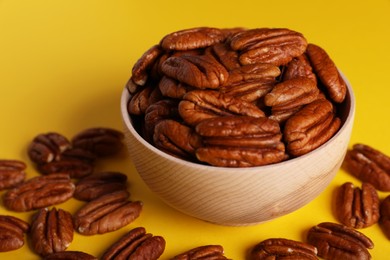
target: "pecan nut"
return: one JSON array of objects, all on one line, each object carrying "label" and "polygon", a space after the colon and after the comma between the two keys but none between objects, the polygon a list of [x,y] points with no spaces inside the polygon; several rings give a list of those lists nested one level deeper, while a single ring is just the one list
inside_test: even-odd
[{"label": "pecan nut", "polygon": [[177,99],[181,99],[186,93],[194,89],[194,87],[192,87],[179,81],[173,79],[166,76],[163,76],[160,81],[159,84],[159,88],[163,96]]},{"label": "pecan nut", "polygon": [[18,160],[0,160],[0,190],[7,189],[11,188],[23,182],[26,176],[25,170],[27,165],[23,162]]},{"label": "pecan nut", "polygon": [[64,202],[72,197],[75,189],[75,185],[72,182],[68,174],[60,173],[34,177],[9,190],[5,193],[3,198],[4,206],[10,210],[20,212],[43,208]]},{"label": "pecan nut", "polygon": [[383,231],[389,240],[390,238],[390,195],[389,195],[381,202],[380,207],[380,224]]},{"label": "pecan nut", "polygon": [[378,222],[380,214],[379,209],[379,205],[380,201],[376,190],[371,184],[367,183],[362,183],[362,188],[356,187],[351,183],[347,182],[340,187],[336,193],[335,202],[335,208],[336,214],[341,223],[349,227],[356,228],[363,228],[368,227]]},{"label": "pecan nut", "polygon": [[43,259],[44,260],[98,260],[98,258],[87,253],[80,251],[62,251],[60,252],[55,252],[44,256]]},{"label": "pecan nut", "polygon": [[374,246],[373,242],[366,236],[362,233],[352,228],[339,224],[328,222],[323,222],[311,228],[308,232],[307,237],[308,243],[316,247],[318,251],[318,256],[327,259],[360,259],[362,260],[367,259],[367,260],[372,258],[368,250],[373,248]]},{"label": "pecan nut", "polygon": [[260,28],[240,32],[231,37],[230,45],[233,50],[240,51],[240,55],[239,59],[241,64],[266,63],[270,63],[278,66],[286,64],[292,60],[295,57],[302,55],[305,51],[308,43],[301,33],[282,28]]},{"label": "pecan nut", "polygon": [[348,172],[360,180],[371,184],[377,189],[383,191],[390,191],[390,157],[380,151],[369,146],[364,144],[355,144],[351,150],[348,150],[346,156],[344,160],[343,167]]},{"label": "pecan nut", "polygon": [[24,244],[24,234],[29,231],[29,224],[26,222],[16,217],[12,216],[4,215],[0,215],[0,252],[3,252],[15,250],[23,246]]},{"label": "pecan nut", "polygon": [[94,167],[89,163],[81,160],[73,159],[63,159],[59,161],[54,161],[44,164],[38,165],[38,171],[41,173],[46,175],[56,173],[64,173],[68,174],[71,178],[82,178],[91,174],[92,174]]},{"label": "pecan nut", "polygon": [[129,200],[128,201],[129,193],[123,190],[107,194],[99,197],[87,203],[76,212],[73,217],[74,225],[75,229],[82,235],[90,235],[101,234],[117,230],[125,226],[135,220],[139,215],[142,209],[142,203],[138,201],[133,202]]},{"label": "pecan nut", "polygon": [[302,242],[281,238],[270,238],[272,239],[267,239],[254,246],[250,252],[249,260],[278,259],[299,259],[314,260],[318,259],[317,256],[317,249],[315,246]]},{"label": "pecan nut", "polygon": [[72,215],[68,212],[59,208],[58,211],[55,207],[51,209],[45,208],[40,209],[34,216],[31,225],[31,241],[33,250],[37,253],[42,256],[50,254],[56,252],[60,252],[66,250],[69,246],[73,240],[73,232],[74,232],[72,219]]},{"label": "pecan nut", "polygon": [[257,166],[279,162],[285,159],[285,147],[281,140],[282,136],[279,125],[276,121],[263,117],[258,118],[242,116],[229,116],[224,117],[217,117],[202,121],[195,128],[196,132],[202,137],[203,145],[196,150],[196,155],[199,160],[215,166],[236,167],[240,167]]},{"label": "pecan nut", "polygon": [[305,53],[295,58],[288,63],[283,74],[283,81],[284,81],[298,77],[305,77],[312,80],[317,84],[317,78],[313,71],[312,67],[309,60],[308,59],[307,55]]},{"label": "pecan nut", "polygon": [[120,172],[100,172],[84,177],[76,184],[76,188],[73,197],[79,200],[86,201],[90,201],[99,197],[103,195],[122,190],[127,190],[127,186],[126,184],[127,180],[127,176]]},{"label": "pecan nut", "polygon": [[159,236],[154,236],[151,234],[146,232],[145,228],[141,227],[138,227],[131,230],[108,248],[104,253],[101,259],[103,260],[126,259],[140,259],[157,260],[163,253],[165,249],[165,241],[163,237]]},{"label": "pecan nut", "polygon": [[341,103],[345,98],[347,90],[346,85],[338,70],[336,66],[327,53],[320,47],[316,45],[312,44],[308,44],[306,52],[309,58],[311,64],[316,74],[320,80],[327,90],[331,99],[337,103]]},{"label": "pecan nut", "polygon": [[144,88],[138,92],[133,95],[130,100],[127,108],[129,113],[135,115],[143,115],[148,107],[152,104],[156,102],[161,99],[161,93],[159,89],[154,87],[153,85],[149,85]]},{"label": "pecan nut", "polygon": [[299,111],[288,119],[286,122],[284,130],[284,137],[287,143],[287,151],[294,156],[299,156],[307,153],[315,149],[330,139],[338,130],[341,124],[341,120],[335,116],[332,103],[325,99],[319,99],[305,106]]},{"label": "pecan nut", "polygon": [[72,145],[76,148],[80,148],[91,152],[97,156],[105,156],[112,155],[118,153],[122,149],[123,145],[124,134],[118,130],[109,128],[101,127],[93,128],[86,129],[80,132],[73,137],[71,141]]},{"label": "pecan nut", "polygon": [[210,118],[223,116],[244,115],[254,117],[264,117],[265,115],[263,111],[253,104],[240,99],[229,96],[217,91],[209,90],[195,90],[187,93],[179,104],[179,113],[180,115],[186,123],[193,126],[206,119]]},{"label": "pecan nut", "polygon": [[189,250],[185,252],[175,256],[170,260],[199,260],[203,259],[222,260],[227,260],[228,258],[224,256],[224,250],[222,246],[220,245],[207,245],[203,246],[200,246]]},{"label": "pecan nut", "polygon": [[50,133],[40,134],[34,138],[28,148],[28,155],[30,159],[34,162],[38,164],[42,164],[57,160],[60,160],[61,156],[63,152],[71,147],[71,144],[69,140],[61,134],[53,132],[48,132]]}]

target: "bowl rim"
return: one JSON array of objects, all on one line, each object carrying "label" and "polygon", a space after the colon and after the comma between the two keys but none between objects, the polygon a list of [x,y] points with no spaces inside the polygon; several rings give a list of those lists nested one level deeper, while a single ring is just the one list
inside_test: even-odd
[{"label": "bowl rim", "polygon": [[347,88],[346,99],[348,99],[349,104],[349,109],[342,125],[335,135],[334,135],[323,144],[312,151],[303,155],[280,162],[261,166],[243,167],[228,167],[208,165],[188,161],[173,156],[160,150],[145,140],[135,129],[127,110],[127,106],[130,95],[126,87],[122,91],[120,102],[121,115],[126,127],[137,140],[148,149],[165,159],[183,166],[197,168],[200,170],[213,170],[225,172],[227,171],[232,172],[240,172],[240,170],[251,171],[257,171],[261,169],[280,167],[287,167],[305,159],[317,152],[324,149],[334,141],[350,123],[354,119],[355,109],[356,111],[355,96],[352,87],[349,81],[340,70],[338,71],[346,84]]}]

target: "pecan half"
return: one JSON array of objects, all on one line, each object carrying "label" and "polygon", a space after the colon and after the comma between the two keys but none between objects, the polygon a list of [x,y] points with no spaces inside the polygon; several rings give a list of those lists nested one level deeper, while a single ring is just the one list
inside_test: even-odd
[{"label": "pecan half", "polygon": [[257,166],[279,162],[286,158],[285,153],[284,145],[280,138],[282,137],[279,125],[276,121],[264,117],[258,118],[243,116],[231,116],[227,117],[217,117],[202,121],[195,128],[196,132],[202,137],[203,142],[203,146],[196,150],[196,155],[199,160],[215,166],[236,167],[240,167]]},{"label": "pecan half", "polygon": [[222,30],[217,28],[203,27],[196,27],[198,28],[193,28],[177,31],[164,36],[160,43],[163,49],[168,50],[188,50],[208,47],[216,43],[221,42],[225,39],[226,34]]},{"label": "pecan half", "polygon": [[238,54],[236,51],[232,50],[228,44],[224,43],[218,43],[206,49],[206,52],[210,52],[210,55],[213,55],[228,71],[232,70],[241,66],[240,62],[239,64]]},{"label": "pecan half", "polygon": [[165,249],[165,241],[163,237],[159,236],[154,236],[151,234],[146,232],[145,228],[141,227],[138,227],[131,230],[108,248],[104,253],[100,260],[128,259],[140,259],[157,260],[163,253]]},{"label": "pecan half", "polygon": [[82,131],[77,134],[72,138],[71,142],[74,148],[79,148],[84,149],[91,152],[97,156],[106,156],[115,154],[119,152],[123,148],[123,144],[124,134],[116,129],[101,127],[97,127],[95,128],[89,128]]},{"label": "pecan half", "polygon": [[177,99],[181,99],[186,93],[194,89],[195,88],[188,85],[174,79],[170,78],[166,76],[163,76],[160,81],[159,84],[159,88],[163,96]]},{"label": "pecan half", "polygon": [[75,187],[68,174],[60,173],[34,177],[9,190],[5,193],[3,198],[4,206],[10,210],[19,212],[28,211],[58,204],[64,202],[72,197]]},{"label": "pecan half", "polygon": [[170,154],[181,158],[185,158],[191,160],[194,156],[196,149],[201,146],[201,139],[199,135],[191,128],[174,120],[168,119],[160,121],[157,125],[156,124],[153,138],[155,146],[166,152]]},{"label": "pecan half", "polygon": [[59,161],[54,161],[44,164],[38,165],[38,171],[43,174],[64,173],[68,174],[71,178],[82,178],[91,174],[92,174],[94,167],[89,163],[81,160],[73,159],[63,159]]},{"label": "pecan half", "polygon": [[70,148],[71,144],[67,138],[60,134],[53,132],[49,132],[51,133],[40,134],[34,138],[28,148],[28,155],[30,159],[34,162],[38,164],[42,164],[50,162],[55,160],[59,160],[61,157],[61,153]]},{"label": "pecan half", "polygon": [[73,216],[74,226],[77,231],[78,232],[83,235],[90,235],[101,234],[117,230],[125,226],[130,223],[138,217],[142,209],[142,203],[139,201],[133,202],[128,200],[129,194],[127,191],[119,191],[111,193],[99,197],[89,202],[79,209]]},{"label": "pecan half", "polygon": [[378,222],[379,218],[379,198],[376,190],[371,184],[367,183],[362,183],[362,188],[355,187],[351,182],[345,183],[337,190],[335,200],[335,209],[337,217],[340,221],[340,222],[349,227],[356,228],[363,228],[368,227]]},{"label": "pecan half", "polygon": [[160,90],[153,85],[149,85],[144,88],[138,92],[133,95],[130,100],[127,108],[129,113],[135,115],[143,115],[148,107],[152,104],[156,102],[161,99],[161,94]]},{"label": "pecan half", "polygon": [[280,28],[259,28],[244,31],[237,33],[231,38],[230,45],[233,50],[240,51],[240,55],[239,59],[241,64],[266,63],[271,63],[277,66],[283,65],[289,63],[294,57],[298,57],[305,52],[308,43],[302,34],[288,29]]},{"label": "pecan half", "polygon": [[380,207],[380,225],[384,233],[387,237],[389,240],[390,238],[390,195],[389,195],[381,202]]},{"label": "pecan half", "polygon": [[318,256],[327,259],[361,259],[359,260],[371,259],[371,256],[368,250],[373,248],[374,246],[373,242],[366,236],[362,233],[352,228],[339,224],[328,222],[324,222],[312,227],[308,232],[307,237],[308,243],[316,247],[318,251]]},{"label": "pecan half", "polygon": [[367,182],[371,184],[377,189],[383,191],[390,191],[390,157],[380,151],[375,149],[370,146],[363,144],[355,144],[351,150],[348,150],[346,156],[344,160],[343,167],[348,172],[362,181]]},{"label": "pecan half", "polygon": [[222,246],[220,245],[207,245],[203,246],[200,246],[189,250],[185,252],[175,256],[170,260],[200,260],[204,259],[213,260],[224,260],[228,259],[228,258],[224,256],[224,250]]},{"label": "pecan half", "polygon": [[317,84],[317,80],[316,76],[313,72],[311,65],[308,59],[306,54],[305,53],[290,61],[286,66],[285,70],[283,74],[283,81],[284,81],[298,77],[305,77],[312,80]]},{"label": "pecan half", "polygon": [[23,246],[24,244],[24,234],[29,231],[29,224],[26,222],[16,217],[12,216],[4,215],[0,215],[0,252],[3,252],[15,250]]},{"label": "pecan half", "polygon": [[44,260],[98,260],[98,258],[91,255],[87,253],[80,251],[63,251],[59,252],[55,252],[44,256],[43,259]]},{"label": "pecan half", "polygon": [[309,244],[297,241],[281,238],[272,238],[263,241],[258,244],[254,246],[250,253],[249,260],[282,259],[299,259],[314,260],[318,259],[317,256],[317,251],[316,247]]},{"label": "pecan half", "polygon": [[174,56],[170,57],[162,63],[161,68],[162,71],[165,75],[191,86],[201,89],[209,88],[214,89],[218,88],[226,82],[229,76],[227,71],[224,66],[219,63],[215,58],[210,55],[183,55],[181,56]]},{"label": "pecan half", "polygon": [[237,98],[212,90],[195,90],[187,93],[179,104],[179,114],[187,124],[194,126],[203,120],[210,118],[223,116],[244,115],[254,117],[264,117],[265,115],[263,111],[253,104]]},{"label": "pecan half", "polygon": [[31,241],[33,250],[37,253],[43,256],[55,252],[60,252],[66,250],[69,246],[73,240],[73,232],[74,232],[72,219],[72,215],[68,212],[59,208],[58,211],[55,207],[50,210],[46,208],[40,209],[34,216],[31,225]]},{"label": "pecan half", "polygon": [[11,188],[23,182],[26,176],[25,170],[27,165],[23,162],[18,160],[8,160],[2,159],[4,160],[0,160],[0,190]]},{"label": "pecan half", "polygon": [[345,98],[347,90],[346,85],[339,72],[336,66],[327,53],[320,47],[316,45],[312,44],[308,44],[306,52],[309,58],[315,73],[326,88],[328,92],[330,97],[333,101],[337,103],[341,103]]},{"label": "pecan half", "polygon": [[76,184],[76,188],[73,197],[79,200],[86,201],[90,201],[99,197],[103,195],[122,190],[127,190],[127,176],[120,172],[100,172],[84,177]]},{"label": "pecan half", "polygon": [[294,156],[299,156],[307,153],[315,149],[330,139],[338,130],[341,124],[341,120],[337,117],[335,117],[333,110],[333,106],[327,99],[321,99],[308,104],[299,111],[288,119],[286,122],[284,130],[284,138],[287,143],[287,151]]}]

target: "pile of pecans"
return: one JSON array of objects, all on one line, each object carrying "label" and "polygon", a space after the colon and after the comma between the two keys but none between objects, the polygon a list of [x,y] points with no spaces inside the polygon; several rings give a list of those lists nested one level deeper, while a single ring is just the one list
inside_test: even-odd
[{"label": "pile of pecans", "polygon": [[341,124],[338,108],[345,101],[347,87],[336,66],[327,53],[320,47],[307,41],[301,33],[289,29],[279,28],[268,28],[246,29],[241,28],[225,29],[199,27],[175,32],[167,35],[143,54],[133,67],[131,77],[127,85],[130,96],[128,111],[137,130],[143,138],[158,148],[174,156],[194,162],[225,167],[245,167],[272,164],[308,153],[329,140],[338,130]]}]

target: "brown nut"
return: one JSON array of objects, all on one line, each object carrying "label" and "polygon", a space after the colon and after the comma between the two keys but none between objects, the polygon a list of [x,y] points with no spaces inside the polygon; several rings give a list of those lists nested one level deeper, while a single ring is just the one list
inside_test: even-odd
[{"label": "brown nut", "polygon": [[355,187],[351,182],[345,183],[337,190],[335,200],[335,211],[336,215],[340,222],[349,227],[356,228],[365,228],[370,226],[378,222],[380,214],[379,209],[379,198],[376,190],[371,184],[367,183],[362,183],[362,188]]},{"label": "brown nut", "polygon": [[181,99],[186,93],[194,89],[195,88],[188,85],[166,76],[163,76],[160,81],[159,84],[159,88],[163,96],[177,99]]},{"label": "brown nut", "polygon": [[285,153],[284,145],[281,140],[281,134],[279,124],[275,121],[264,117],[258,118],[243,116],[229,116],[224,117],[217,117],[205,120],[198,124],[195,129],[198,134],[202,137],[203,145],[196,150],[196,155],[199,160],[215,166],[234,167],[240,167],[257,166],[279,162],[286,158]]},{"label": "brown nut", "polygon": [[112,245],[106,250],[100,260],[128,259],[140,259],[157,260],[163,253],[165,249],[165,241],[163,237],[159,236],[154,236],[151,234],[146,232],[145,228],[139,227],[131,230],[121,238]]},{"label": "brown nut", "polygon": [[287,143],[287,149],[288,153],[294,156],[299,156],[307,153],[315,149],[330,139],[338,130],[341,124],[340,118],[334,116],[333,106],[327,99],[321,99],[308,104],[299,111],[288,119],[286,122],[284,130],[284,138]]},{"label": "brown nut", "polygon": [[305,53],[291,60],[286,66],[285,70],[283,74],[283,81],[284,81],[298,77],[305,77],[312,80],[317,84],[317,80],[316,76],[313,72],[311,65],[308,59],[306,54]]},{"label": "brown nut", "polygon": [[117,230],[125,226],[135,220],[139,215],[142,209],[142,203],[138,201],[134,202],[128,200],[129,194],[127,191],[122,190],[104,195],[90,201],[78,210],[73,216],[74,226],[77,232],[83,235],[90,235],[101,234]]},{"label": "brown nut", "polygon": [[390,238],[390,195],[389,195],[381,202],[380,207],[380,225],[384,233],[389,240]]},{"label": "brown nut", "polygon": [[229,44],[225,43],[217,43],[212,46],[208,48],[207,48],[205,52],[210,52],[210,55],[214,56],[218,61],[220,61],[223,66],[229,71],[240,67],[241,65],[238,58],[238,53],[230,48]]},{"label": "brown nut", "polygon": [[313,227],[308,231],[307,238],[308,243],[316,247],[318,251],[318,256],[319,256],[325,259],[358,259],[360,260],[371,259],[371,256],[368,250],[373,248],[374,246],[373,242],[366,236],[362,233],[352,228],[339,224],[328,222],[323,222]]},{"label": "brown nut", "polygon": [[124,134],[118,130],[109,128],[101,127],[93,128],[86,129],[80,132],[76,135],[71,140],[73,147],[78,148],[84,149],[91,152],[97,156],[107,156],[112,155],[118,153],[122,149],[123,145]]},{"label": "brown nut", "polygon": [[308,44],[306,52],[308,56],[315,73],[318,77],[327,90],[331,99],[337,103],[341,103],[345,98],[347,90],[346,84],[342,78],[336,66],[327,53],[320,47],[316,45],[312,44]]},{"label": "brown nut", "polygon": [[0,190],[7,189],[11,188],[23,182],[26,176],[25,170],[27,165],[23,162],[18,160],[7,160],[3,159],[2,161],[0,158]]},{"label": "brown nut", "polygon": [[89,163],[84,161],[73,159],[69,159],[67,160],[63,159],[59,161],[54,161],[44,164],[38,165],[38,171],[41,173],[46,175],[56,173],[64,173],[68,174],[71,178],[82,178],[91,174],[92,174],[93,170],[93,166]]},{"label": "brown nut", "polygon": [[261,28],[257,29],[253,29],[244,31],[237,33],[231,38],[230,45],[233,50],[240,51],[240,55],[239,59],[241,64],[266,63],[270,63],[276,66],[284,65],[291,61],[295,57],[297,57],[303,54],[307,46],[307,42],[302,34],[288,29],[280,28]]},{"label": "brown nut", "polygon": [[175,256],[170,260],[200,260],[204,259],[215,260],[227,260],[228,258],[224,256],[224,250],[222,246],[220,245],[206,245],[204,246],[200,246],[189,250],[185,252]]},{"label": "brown nut", "polygon": [[99,197],[103,195],[122,190],[127,190],[127,177],[125,174],[118,172],[100,172],[84,177],[76,184],[76,188],[73,197],[79,200],[86,201],[90,201]]},{"label": "brown nut", "polygon": [[144,88],[138,92],[133,95],[130,100],[127,108],[129,113],[133,115],[143,115],[148,107],[162,98],[160,90],[153,85],[149,85]]},{"label": "brown nut", "polygon": [[57,160],[60,160],[61,156],[63,152],[71,147],[71,144],[67,138],[62,135],[58,133],[52,132],[48,132],[50,133],[40,134],[34,138],[32,142],[28,148],[28,155],[30,159],[34,162],[38,164],[42,164]]},{"label": "brown nut", "polygon": [[43,208],[64,202],[72,197],[75,187],[68,174],[60,173],[34,177],[24,182],[12,189],[7,191],[4,195],[3,199],[4,205],[7,209],[20,212]]},{"label": "brown nut", "polygon": [[317,248],[309,244],[297,241],[281,238],[270,238],[272,239],[267,239],[254,246],[250,253],[248,260],[255,260],[276,259],[274,260],[283,259],[299,259],[314,260],[318,259],[317,256]]},{"label": "brown nut", "polygon": [[210,55],[183,55],[181,56],[174,56],[170,57],[162,63],[161,68],[162,72],[167,76],[177,80],[191,86],[196,88],[203,89],[207,88],[214,89],[218,88],[222,85],[227,81],[229,75],[225,67],[220,64],[215,58]]},{"label": "brown nut", "polygon": [[351,150],[348,150],[346,156],[344,160],[343,166],[348,172],[362,181],[367,182],[371,184],[377,189],[383,191],[390,191],[390,157],[386,155],[380,151],[373,148],[367,145],[363,144],[355,144]]},{"label": "brown nut", "polygon": [[24,234],[29,231],[29,224],[26,222],[16,217],[12,216],[4,215],[0,215],[0,252],[5,252],[15,250],[23,246],[24,244]]},{"label": "brown nut", "polygon": [[225,116],[242,115],[256,117],[256,118],[265,116],[264,112],[255,105],[240,99],[232,97],[216,91],[208,90],[195,90],[187,93],[179,104],[179,113],[180,115],[186,123],[193,126],[206,119],[216,117]]},{"label": "brown nut", "polygon": [[87,253],[79,251],[63,251],[59,252],[55,252],[44,256],[43,259],[44,260],[98,260],[98,258],[91,255]]},{"label": "brown nut", "polygon": [[163,49],[168,50],[188,50],[208,47],[216,43],[221,42],[225,39],[226,35],[222,30],[217,28],[203,27],[197,27],[178,31],[171,33],[167,35],[161,40],[160,44]]},{"label": "brown nut", "polygon": [[40,255],[43,256],[56,252],[65,251],[69,246],[73,240],[73,232],[74,232],[72,219],[72,215],[68,212],[64,210],[60,209],[53,208],[49,210],[48,208],[43,208],[38,211],[34,216],[31,225],[31,241],[33,250]]}]

